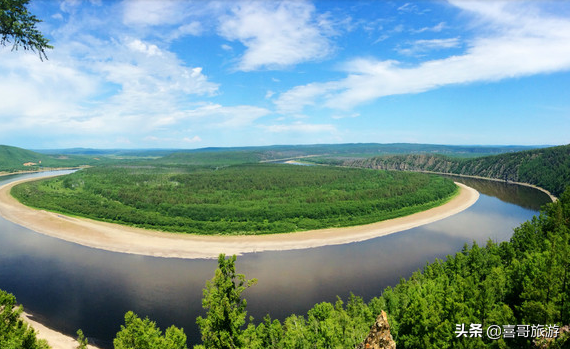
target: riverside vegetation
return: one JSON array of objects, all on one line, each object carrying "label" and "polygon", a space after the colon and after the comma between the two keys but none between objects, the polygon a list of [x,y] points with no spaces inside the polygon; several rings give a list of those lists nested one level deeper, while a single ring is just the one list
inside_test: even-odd
[{"label": "riverside vegetation", "polygon": [[407,215],[441,205],[458,191],[453,181],[438,176],[415,173],[394,172],[314,166],[310,167],[275,164],[248,164],[216,168],[190,166],[182,167],[158,167],[130,166],[89,168],[66,176],[21,184],[12,189],[12,194],[23,203],[30,206],[79,216],[165,231],[204,234],[266,234],[365,224]]},{"label": "riverside vegetation", "polygon": [[387,170],[422,171],[427,171],[492,178],[508,181],[521,182],[536,185],[549,191],[556,196],[561,195],[570,180],[570,145],[559,146],[476,158],[463,158],[446,156],[439,154],[404,154],[389,156],[380,156],[362,159],[354,158],[345,159],[331,158],[311,158],[310,161],[352,167],[382,169]]},{"label": "riverside vegetation", "polygon": [[[253,318],[246,321],[246,301],[240,294],[256,282],[236,273],[235,256],[227,259],[221,254],[218,260],[218,268],[204,290],[203,305],[207,310],[207,316],[197,321],[201,331],[203,344],[197,345],[195,349],[216,348],[353,348],[365,338],[377,315],[383,310],[388,313],[392,334],[399,348],[539,348],[543,344],[540,339],[521,337],[493,340],[484,337],[458,338],[455,332],[457,324],[481,324],[484,330],[492,324],[556,324],[560,326],[570,323],[570,190],[566,190],[557,202],[546,205],[541,214],[517,227],[510,241],[497,244],[490,241],[482,248],[475,243],[443,261],[437,260],[415,273],[407,280],[403,279],[394,287],[388,287],[377,297],[367,302],[352,294],[346,303],[339,298],[334,304],[327,302],[317,304],[304,315],[292,315],[281,321],[268,316],[256,324]],[[128,312],[114,342],[115,348],[137,348],[186,349],[186,337],[183,330],[172,326],[163,333],[152,320],[139,318],[135,313]],[[0,321],[0,348],[46,348],[29,340],[34,335],[20,325],[16,325],[10,312],[14,304],[13,297],[2,296],[2,321]],[[558,339],[549,343],[549,348],[567,348],[570,341],[568,334],[561,334]],[[5,345],[5,343],[22,343],[26,337],[31,345]]]}]

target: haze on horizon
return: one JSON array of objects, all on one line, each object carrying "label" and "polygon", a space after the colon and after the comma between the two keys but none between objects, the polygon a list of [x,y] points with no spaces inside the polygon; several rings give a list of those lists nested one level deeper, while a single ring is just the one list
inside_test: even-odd
[{"label": "haze on horizon", "polygon": [[0,47],[0,92],[3,97],[0,109],[0,143],[31,149],[84,147],[99,148],[184,148],[331,143],[429,143],[433,144],[554,145],[570,143],[570,3],[562,1],[446,1],[421,2],[339,1],[116,1],[32,0],[28,9],[44,22],[38,26],[54,46],[43,63],[34,53]]}]

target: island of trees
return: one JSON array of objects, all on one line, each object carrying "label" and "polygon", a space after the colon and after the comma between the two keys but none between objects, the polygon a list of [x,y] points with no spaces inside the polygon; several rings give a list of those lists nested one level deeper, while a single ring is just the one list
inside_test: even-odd
[{"label": "island of trees", "polygon": [[203,234],[260,234],[281,233],[324,228],[366,224],[407,215],[441,205],[459,190],[452,181],[438,176],[426,174],[315,166],[295,166],[279,164],[242,164],[224,167],[181,166],[109,166],[88,168],[66,176],[20,184],[12,189],[12,194],[24,204],[38,208],[96,219],[164,231]]}]

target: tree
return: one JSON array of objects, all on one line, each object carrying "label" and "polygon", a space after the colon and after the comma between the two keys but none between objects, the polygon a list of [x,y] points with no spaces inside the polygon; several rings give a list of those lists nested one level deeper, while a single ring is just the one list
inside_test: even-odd
[{"label": "tree", "polygon": [[54,48],[48,44],[49,40],[44,37],[40,31],[36,28],[36,24],[42,22],[38,18],[30,13],[27,9],[28,0],[0,0],[0,45],[5,46],[11,43],[13,51],[20,47],[26,50],[30,50],[33,52],[38,52],[40,59],[47,58],[45,50]]},{"label": "tree", "polygon": [[163,336],[160,329],[156,327],[156,323],[148,319],[148,317],[143,320],[131,311],[125,313],[125,326],[121,325],[121,328],[113,342],[115,349],[187,349],[186,342],[187,338],[182,329],[179,329],[174,326],[169,327]]},{"label": "tree", "polygon": [[204,308],[208,310],[206,318],[198,317],[197,322],[201,330],[203,343],[206,348],[228,349],[239,348],[243,347],[243,327],[245,323],[247,301],[241,298],[241,293],[246,289],[256,283],[257,279],[246,280],[245,275],[241,274],[236,274],[235,266],[236,256],[234,255],[227,260],[224,254],[220,254],[218,260],[218,267],[215,272],[215,276],[211,280],[207,282],[203,294],[202,304]]},{"label": "tree", "polygon": [[11,294],[4,291],[0,290],[0,348],[36,349],[48,349],[50,348],[48,344],[45,340],[37,340],[35,331],[22,320],[21,315],[23,311],[22,306],[16,306],[16,298]]},{"label": "tree", "polygon": [[78,349],[87,349],[88,344],[88,340],[84,335],[83,331],[80,329],[78,330],[77,331],[77,341],[79,345],[75,348]]}]

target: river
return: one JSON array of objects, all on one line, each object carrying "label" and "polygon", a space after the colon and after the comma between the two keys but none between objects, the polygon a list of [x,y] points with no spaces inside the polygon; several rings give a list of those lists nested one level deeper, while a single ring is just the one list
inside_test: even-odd
[{"label": "river", "polygon": [[[123,322],[125,312],[132,310],[140,316],[148,316],[164,329],[173,324],[184,328],[190,345],[200,342],[198,327],[195,322],[196,317],[205,313],[201,305],[202,290],[207,280],[212,278],[217,262],[213,260],[188,260],[150,257],[109,252],[85,247],[39,234],[0,218],[0,288],[14,294],[25,309],[51,328],[73,336],[80,327],[93,345],[112,349],[112,340]],[[237,270],[248,278],[258,278],[258,283],[243,294],[248,301],[248,314],[260,321],[267,314],[282,320],[291,313],[305,314],[315,303],[325,301],[334,302],[337,295],[346,300],[351,292],[367,301],[380,294],[385,287],[395,285],[401,277],[407,277],[427,263],[461,250],[465,243],[485,244],[488,239],[498,242],[509,240],[515,227],[537,214],[540,206],[550,201],[547,195],[535,189],[516,185],[482,180],[453,178],[479,190],[481,195],[477,203],[461,213],[437,222],[398,233],[357,243],[291,251],[253,253],[238,257]],[[0,185],[21,178],[46,176],[50,172],[0,177]]]}]

